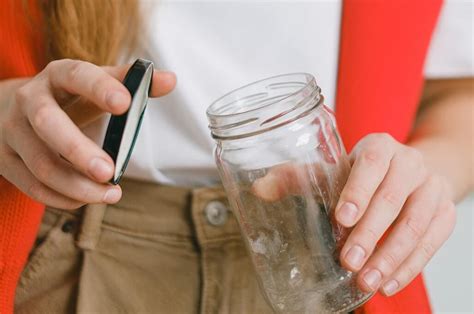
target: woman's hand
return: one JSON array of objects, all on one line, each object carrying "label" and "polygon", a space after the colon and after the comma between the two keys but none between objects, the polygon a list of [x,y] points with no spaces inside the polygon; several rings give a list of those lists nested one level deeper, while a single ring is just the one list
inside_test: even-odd
[{"label": "woman's hand", "polygon": [[[87,62],[72,60],[60,60],[49,63],[43,71],[32,79],[0,82],[2,97],[0,104],[0,174],[34,199],[51,206],[65,209],[76,208],[86,203],[115,203],[121,198],[120,187],[106,184],[113,174],[114,164],[110,157],[97,145],[84,134],[63,109],[67,106],[78,108],[97,108],[96,111],[107,112],[114,114],[122,114],[127,110],[131,100],[130,94],[120,82],[130,66],[106,67],[99,67]],[[176,79],[172,72],[154,72],[151,97],[158,97],[168,93],[175,87]]]},{"label": "woman's hand", "polygon": [[[364,291],[374,291],[379,289],[386,295],[392,295],[407,285],[424,267],[449,236],[454,228],[456,217],[455,207],[452,201],[452,192],[444,178],[428,173],[420,152],[413,148],[400,144],[387,134],[371,134],[362,139],[351,153],[352,169],[335,210],[336,220],[345,227],[354,227],[341,250],[341,261],[343,266],[352,271],[359,271],[358,284]],[[376,248],[377,243],[385,233],[384,241]]]},{"label": "woman's hand", "polygon": [[[404,287],[418,275],[433,255],[448,238],[454,227],[456,214],[451,190],[444,178],[428,173],[423,160],[421,153],[414,148],[401,144],[386,134],[371,134],[362,139],[353,150],[350,157],[352,165],[350,174],[335,209],[335,216],[338,223],[348,228],[352,228],[341,250],[340,261],[345,268],[358,272],[358,286],[365,291],[374,291],[380,288],[385,295],[392,295]],[[270,202],[276,201],[290,194],[300,194],[302,187],[301,181],[309,182],[308,171],[319,172],[317,165],[305,166],[284,163],[273,168],[263,177],[255,181],[252,187],[253,193],[264,200]],[[384,242],[375,247],[385,233]]]}]

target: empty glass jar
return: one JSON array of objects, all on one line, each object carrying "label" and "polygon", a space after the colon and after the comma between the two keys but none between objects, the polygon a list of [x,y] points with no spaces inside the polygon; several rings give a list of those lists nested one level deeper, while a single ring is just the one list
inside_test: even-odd
[{"label": "empty glass jar", "polygon": [[305,313],[348,312],[365,302],[371,295],[362,292],[356,287],[354,274],[342,268],[339,262],[339,253],[348,231],[336,223],[333,212],[350,170],[349,162],[337,132],[333,114],[324,104],[324,99],[313,76],[303,73],[276,76],[253,83],[231,92],[214,102],[207,110],[212,135],[216,141],[215,158],[223,184],[233,211],[238,221],[261,286],[269,304],[277,313]]}]

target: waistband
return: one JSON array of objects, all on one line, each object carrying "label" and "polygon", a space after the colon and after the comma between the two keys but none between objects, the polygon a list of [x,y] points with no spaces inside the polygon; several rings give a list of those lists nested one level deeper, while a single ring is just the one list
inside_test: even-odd
[{"label": "waistband", "polygon": [[194,189],[164,185],[125,178],[121,181],[122,199],[116,204],[111,205],[101,204],[90,204],[73,211],[65,211],[60,209],[47,207],[44,220],[51,220],[55,217],[62,216],[62,221],[66,221],[67,217],[81,222],[77,236],[77,244],[84,249],[94,249],[99,239],[102,228],[116,231],[126,235],[152,239],[163,237],[176,240],[196,242],[202,246],[211,246],[220,242],[232,240],[241,241],[238,224],[233,214],[229,209],[229,204],[225,193],[222,187],[210,187]]}]

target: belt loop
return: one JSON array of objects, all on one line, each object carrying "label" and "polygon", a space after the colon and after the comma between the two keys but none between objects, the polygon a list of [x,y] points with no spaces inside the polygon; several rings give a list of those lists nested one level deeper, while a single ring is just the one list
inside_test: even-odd
[{"label": "belt loop", "polygon": [[82,219],[82,221],[78,238],[77,245],[81,248],[85,250],[91,250],[95,249],[99,239],[101,232],[101,227],[107,205],[105,204],[88,204],[84,209]]}]

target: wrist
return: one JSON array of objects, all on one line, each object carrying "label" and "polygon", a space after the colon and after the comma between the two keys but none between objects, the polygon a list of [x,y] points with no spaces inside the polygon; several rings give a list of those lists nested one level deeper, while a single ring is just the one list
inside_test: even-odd
[{"label": "wrist", "polygon": [[408,142],[407,145],[416,149],[422,154],[424,162],[429,174],[441,176],[444,179],[446,191],[453,201],[459,201],[467,195],[472,189],[472,164],[469,153],[464,153],[464,148],[456,146],[456,141],[453,141],[448,138],[438,137],[428,137]]}]

